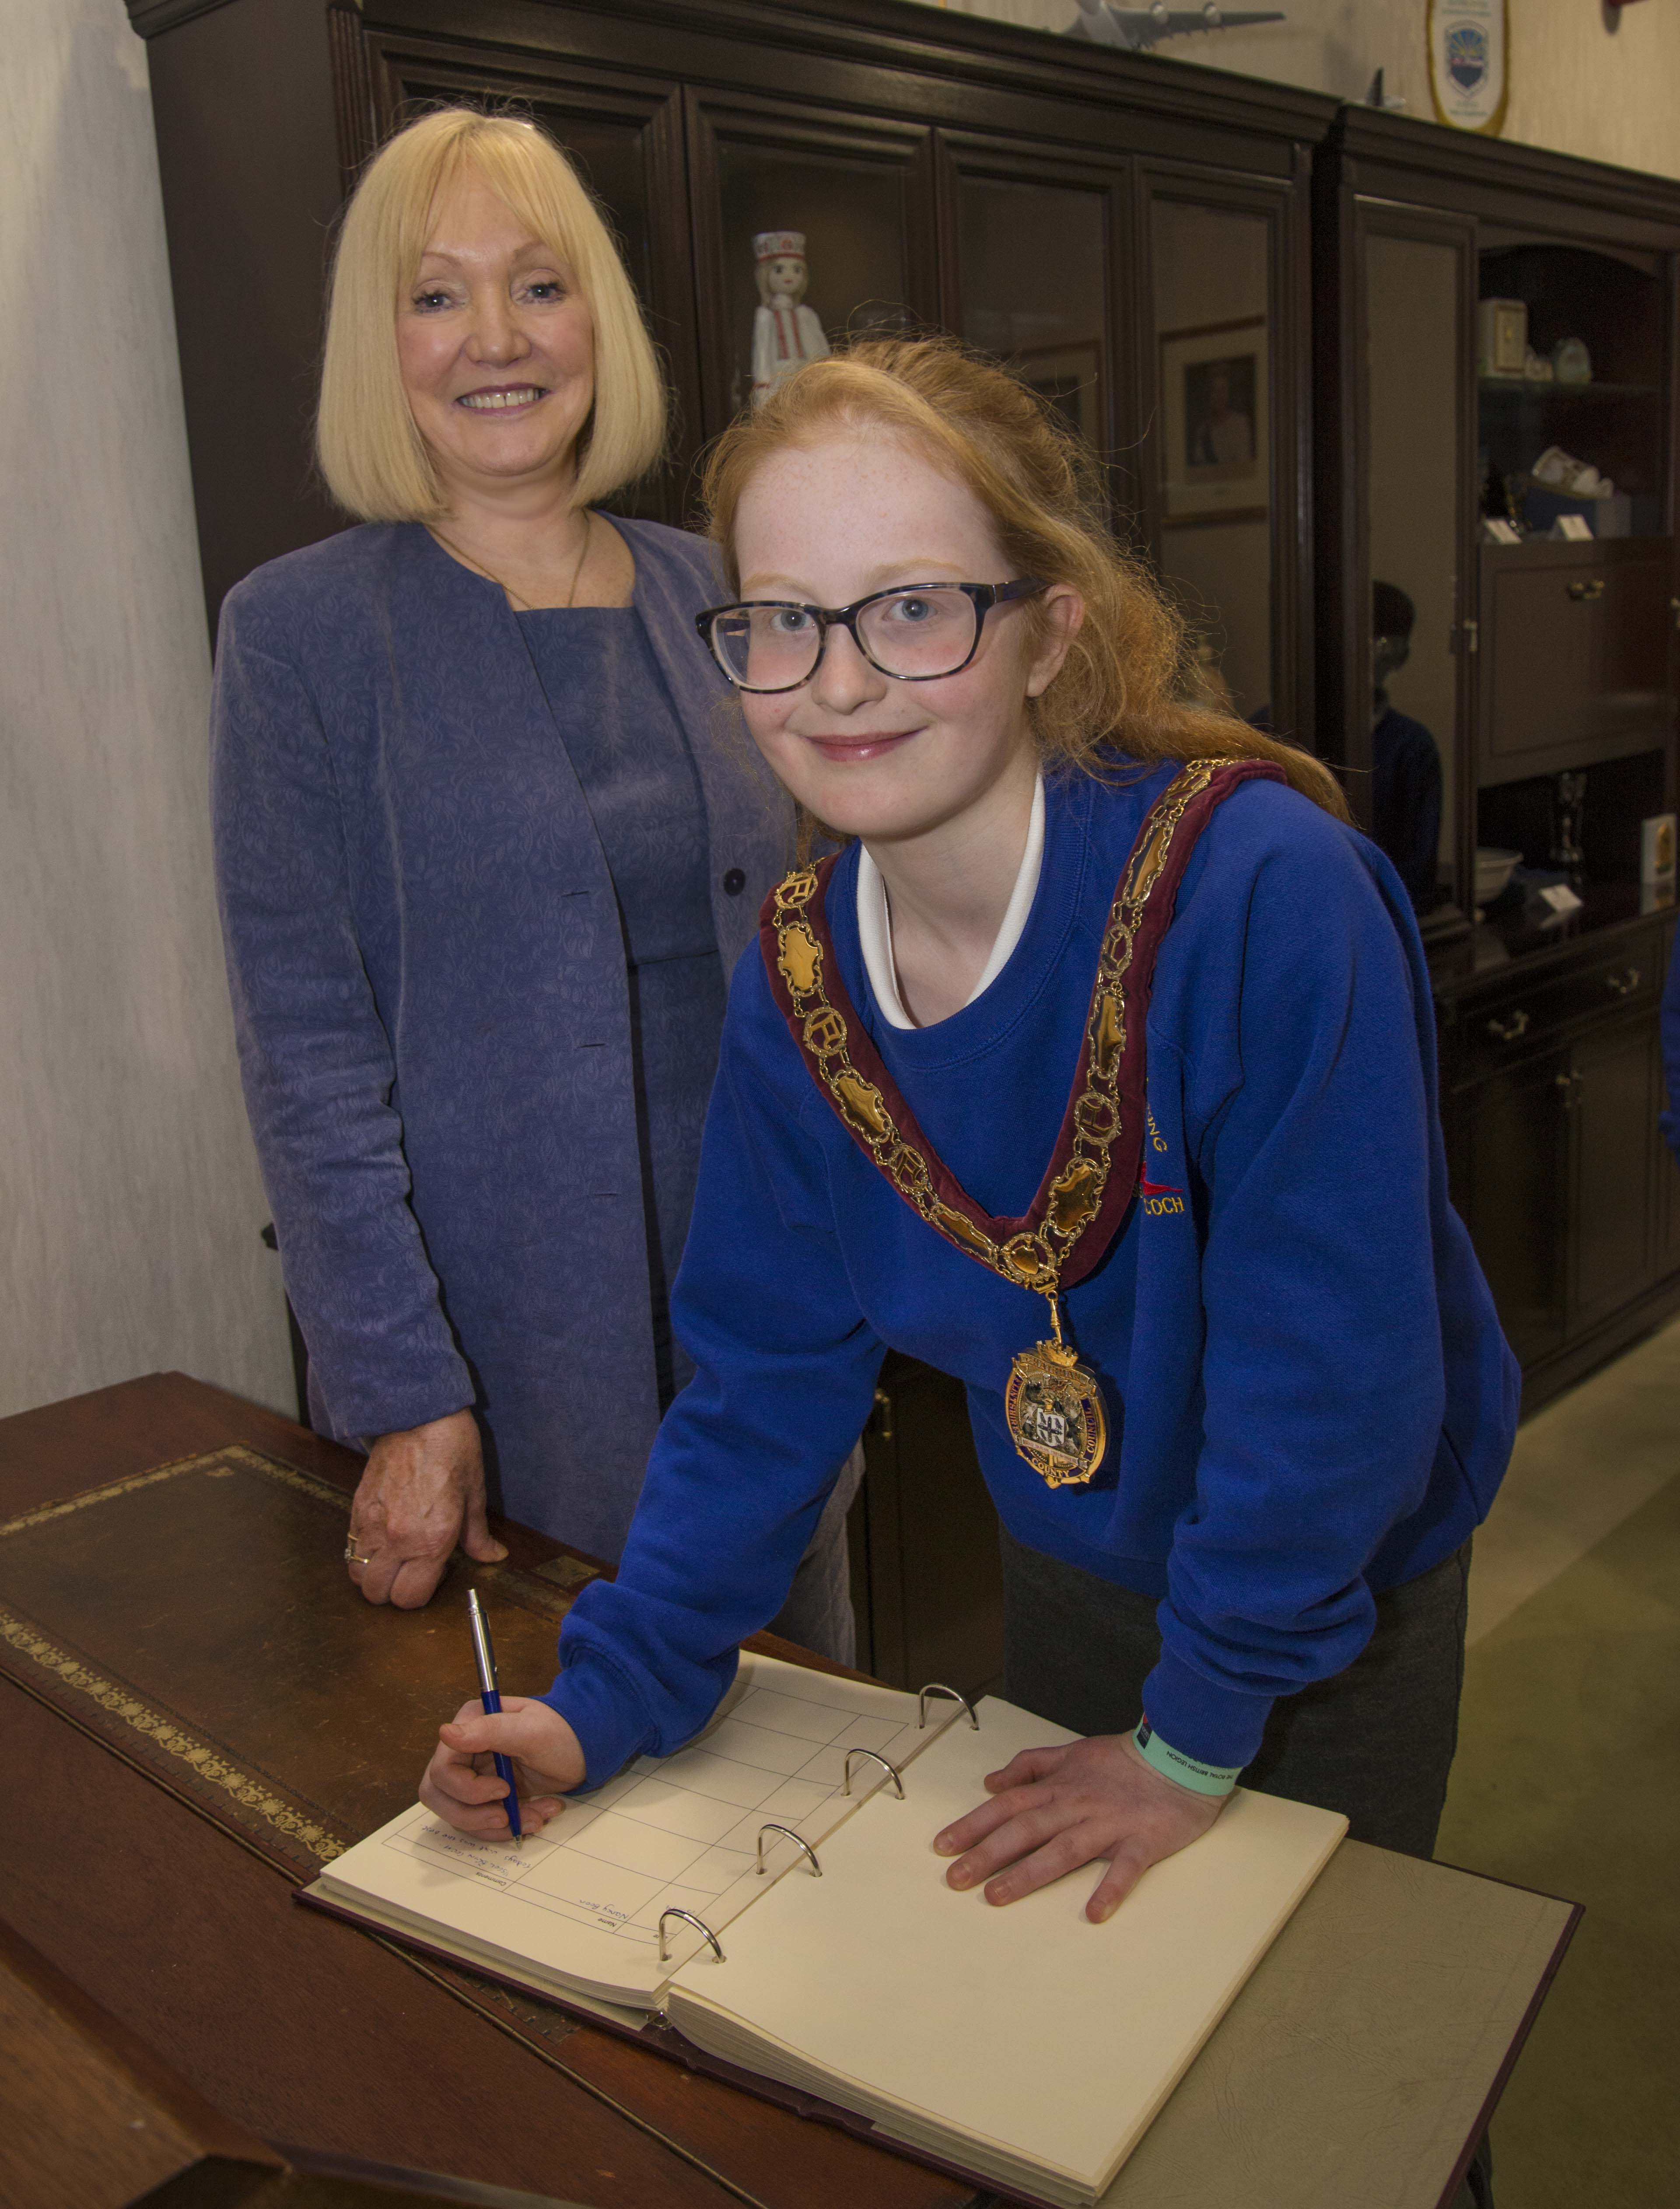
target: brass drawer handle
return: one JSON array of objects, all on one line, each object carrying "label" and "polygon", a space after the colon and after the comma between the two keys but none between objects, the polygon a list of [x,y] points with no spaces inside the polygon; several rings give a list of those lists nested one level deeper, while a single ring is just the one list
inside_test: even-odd
[{"label": "brass drawer handle", "polygon": [[1568,596],[1578,602],[1594,602],[1603,597],[1606,586],[1605,578],[1593,578],[1589,580],[1573,581],[1567,586]]},{"label": "brass drawer handle", "polygon": [[1624,998],[1635,993],[1640,986],[1642,978],[1641,970],[1636,966],[1629,966],[1624,973],[1607,975],[1605,978],[1605,985],[1609,993],[1618,998]]},{"label": "brass drawer handle", "polygon": [[1514,1042],[1527,1033],[1530,1022],[1530,1016],[1526,1010],[1519,1008],[1504,1020],[1491,1017],[1487,1023],[1488,1032],[1495,1039],[1503,1043]]}]

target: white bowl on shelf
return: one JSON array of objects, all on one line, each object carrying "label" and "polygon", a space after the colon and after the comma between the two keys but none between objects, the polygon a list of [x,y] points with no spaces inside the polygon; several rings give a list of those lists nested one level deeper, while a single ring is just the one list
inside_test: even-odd
[{"label": "white bowl on shelf", "polygon": [[1477,846],[1475,853],[1475,904],[1485,906],[1497,898],[1508,886],[1511,875],[1522,858],[1521,852],[1496,847]]}]

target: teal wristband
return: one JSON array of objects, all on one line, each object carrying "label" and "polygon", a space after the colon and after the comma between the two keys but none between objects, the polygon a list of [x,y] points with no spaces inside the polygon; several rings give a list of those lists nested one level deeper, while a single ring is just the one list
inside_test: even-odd
[{"label": "teal wristband", "polygon": [[1191,1758],[1171,1747],[1155,1733],[1146,1716],[1141,1719],[1131,1739],[1150,1767],[1185,1788],[1209,1797],[1224,1797],[1232,1792],[1243,1767],[1220,1767]]}]

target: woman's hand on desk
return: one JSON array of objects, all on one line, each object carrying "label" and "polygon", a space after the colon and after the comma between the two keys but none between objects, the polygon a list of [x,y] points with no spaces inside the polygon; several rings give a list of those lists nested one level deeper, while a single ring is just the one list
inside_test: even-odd
[{"label": "woman's hand on desk", "polygon": [[409,1608],[423,1606],[435,1592],[459,1538],[469,1556],[481,1562],[500,1562],[508,1553],[488,1531],[482,1445],[476,1421],[465,1409],[415,1429],[381,1436],[374,1443],[351,1508],[351,1545],[365,1562],[350,1563],[350,1575],[369,1601]]},{"label": "woman's hand on desk", "polygon": [[513,1759],[524,1832],[536,1832],[565,1808],[560,1797],[583,1782],[585,1768],[584,1753],[571,1726],[545,1702],[514,1695],[503,1695],[501,1712],[487,1716],[476,1699],[462,1706],[454,1720],[440,1727],[439,1745],[423,1774],[418,1791],[421,1803],[461,1832],[480,1837],[509,1838],[505,1785],[493,1769],[492,1751]]},{"label": "woman's hand on desk", "polygon": [[1228,1798],[1198,1795],[1153,1771],[1127,1737],[1115,1735],[1023,1752],[985,1782],[993,1798],[937,1835],[936,1851],[959,1857],[945,1876],[953,1887],[969,1888],[984,1881],[987,1902],[1007,1904],[1094,1861],[1107,1860],[1108,1868],[1087,1903],[1085,1915],[1095,1923],[1108,1918],[1149,1865],[1179,1851],[1209,1828]]}]

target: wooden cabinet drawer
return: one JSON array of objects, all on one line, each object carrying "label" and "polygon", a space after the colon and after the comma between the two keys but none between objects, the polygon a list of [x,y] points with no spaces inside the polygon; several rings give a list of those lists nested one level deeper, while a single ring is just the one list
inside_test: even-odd
[{"label": "wooden cabinet drawer", "polygon": [[1632,932],[1597,956],[1560,969],[1555,966],[1532,980],[1479,992],[1451,1008],[1442,1033],[1443,1084],[1453,1088],[1521,1060],[1584,1022],[1656,1002],[1663,978],[1660,930],[1648,928]]},{"label": "wooden cabinet drawer", "polygon": [[1662,744],[1675,728],[1672,540],[1649,539],[1577,544],[1534,540],[1515,548],[1485,548],[1481,565],[1481,724],[1479,779],[1485,785]]}]

